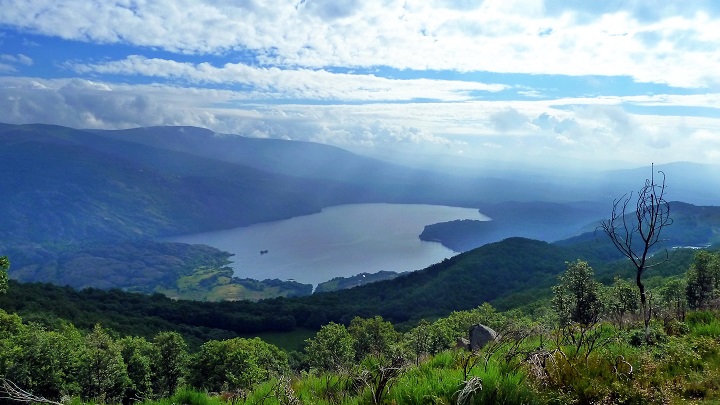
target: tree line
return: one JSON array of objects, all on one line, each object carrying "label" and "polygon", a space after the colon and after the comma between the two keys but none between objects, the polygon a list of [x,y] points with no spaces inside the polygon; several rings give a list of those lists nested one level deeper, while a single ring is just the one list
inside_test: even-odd
[{"label": "tree line", "polygon": [[[101,403],[168,398],[184,387],[207,393],[226,392],[246,399],[269,382],[289,396],[292,387],[282,382],[321,378],[327,391],[340,378],[344,383],[335,387],[336,393],[365,392],[370,403],[383,403],[393,384],[397,384],[415,368],[422,367],[434,358],[441,359],[474,324],[481,323],[499,331],[499,339],[479,352],[454,352],[451,363],[462,376],[462,387],[468,387],[473,376],[496,363],[503,378],[514,378],[536,367],[528,363],[533,356],[563,355],[553,362],[566,361],[579,372],[593,355],[606,355],[600,350],[615,338],[635,346],[667,344],[669,335],[685,333],[687,311],[720,309],[720,252],[698,251],[684,278],[670,278],[648,288],[648,307],[653,317],[653,339],[648,341],[641,326],[644,318],[638,291],[630,281],[620,278],[607,287],[594,280],[593,268],[583,261],[568,262],[565,272],[559,276],[548,306],[529,317],[518,311],[499,312],[487,303],[471,310],[457,311],[434,321],[423,320],[403,332],[380,316],[354,318],[346,323],[328,322],[307,342],[303,350],[289,353],[259,339],[231,338],[207,341],[192,349],[180,333],[169,331],[160,332],[149,338],[120,334],[99,324],[84,332],[67,321],[51,328],[0,309],[0,376],[34,395],[57,401],[70,397]],[[574,384],[577,377],[552,374],[542,378],[556,378],[555,384]],[[691,312],[693,323],[704,316],[702,312]],[[543,366],[547,373],[551,366],[547,357]],[[617,363],[615,369],[629,366]],[[572,356],[583,354],[584,360]]]}]

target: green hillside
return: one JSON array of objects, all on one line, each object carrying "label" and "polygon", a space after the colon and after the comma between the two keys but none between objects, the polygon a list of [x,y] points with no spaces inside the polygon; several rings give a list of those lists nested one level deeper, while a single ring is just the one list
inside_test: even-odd
[{"label": "green hillside", "polygon": [[[335,183],[306,180],[262,172],[255,169],[171,151],[165,151],[127,142],[107,140],[86,132],[59,127],[37,126],[7,126],[0,130],[0,170],[12,176],[2,176],[0,183],[7,196],[0,203],[0,208],[5,214],[0,219],[0,240],[7,241],[57,242],[94,241],[165,236],[245,225],[316,212],[322,207],[344,201],[338,199],[343,187]],[[307,193],[326,189],[334,192],[322,193]]]},{"label": "green hillside", "polygon": [[39,281],[79,287],[119,288],[134,291],[161,291],[174,297],[197,298],[257,299],[273,295],[294,295],[300,292],[292,285],[259,287],[262,283],[241,287],[237,280],[228,281],[225,274],[207,272],[188,278],[188,269],[179,269],[171,275],[164,264],[169,255],[179,262],[185,262],[189,254],[197,253],[195,269],[216,267],[212,261],[202,264],[202,249],[155,246],[142,252],[142,260],[134,261],[129,246],[160,237],[229,228],[313,213],[331,205],[368,202],[427,203],[472,206],[485,198],[504,198],[495,190],[536,190],[522,185],[523,181],[452,176],[401,167],[358,156],[336,148],[313,144],[223,136],[195,128],[169,127],[95,133],[51,125],[0,125],[0,171],[10,174],[0,177],[4,197],[0,202],[0,249],[13,257],[12,276],[24,281]]},{"label": "green hillside", "polygon": [[[531,304],[540,298],[547,297],[559,274],[566,268],[565,262],[585,258],[570,248],[522,238],[512,238],[470,251],[422,270],[402,275],[394,279],[339,291],[294,298],[278,298],[252,302],[247,301],[203,302],[170,299],[162,295],[132,294],[118,290],[107,291],[96,289],[79,290],[47,284],[14,283],[7,295],[0,296],[0,308],[41,319],[45,323],[56,324],[60,318],[66,319],[83,328],[88,328],[99,322],[123,333],[132,333],[150,336],[159,330],[176,329],[193,341],[200,342],[218,336],[231,336],[269,331],[291,331],[300,327],[314,329],[331,321],[345,323],[357,316],[369,317],[379,315],[395,323],[412,324],[422,318],[434,319],[458,310],[472,309],[485,302],[495,303],[501,309],[515,308]],[[684,274],[692,259],[693,251],[688,249],[688,254],[675,254],[671,262],[648,273],[648,277],[658,274],[666,276]],[[597,272],[611,282],[615,274],[627,274],[627,268],[621,263],[590,260]]]},{"label": "green hillside", "polygon": [[[300,309],[318,311],[322,308],[309,306],[308,298],[266,300],[261,302],[211,303],[171,300],[164,296],[89,289],[83,291],[46,285],[11,283],[8,293],[0,295],[0,389],[7,398],[21,398],[16,387],[51,400],[65,398],[96,403],[121,403],[141,395],[146,404],[174,403],[231,405],[239,401],[285,403],[389,404],[394,403],[426,404],[429,397],[448,403],[494,404],[499,403],[547,404],[566,403],[671,403],[713,401],[720,398],[716,377],[720,371],[720,315],[712,308],[720,256],[713,252],[684,265],[689,275],[658,282],[651,329],[643,330],[637,320],[638,310],[631,300],[617,301],[633,284],[620,280],[607,287],[595,283],[590,267],[587,279],[567,283],[570,271],[585,268],[580,260],[555,268],[554,261],[568,249],[515,237],[418,272],[424,281],[401,278],[375,284],[424,293],[445,283],[457,288],[454,279],[485,284],[484,297],[507,298],[517,294],[535,293],[529,303],[546,306],[538,315],[526,316],[517,311],[501,313],[487,303],[435,317],[426,312],[400,331],[384,317],[373,314],[317,324],[315,335],[304,330],[287,335],[290,339],[306,336],[305,344],[288,353],[255,337],[260,331],[293,332],[295,318],[284,314]],[[476,351],[455,348],[457,339],[472,337],[471,326],[481,323],[499,332],[498,337]],[[335,305],[360,298],[351,292],[366,289],[365,301],[351,303],[362,306],[390,298],[384,288],[369,294],[369,286],[317,296],[336,300]],[[596,309],[600,317],[593,321],[563,323],[563,313],[576,314],[568,305]],[[685,288],[673,290],[679,280],[709,293],[702,301],[685,301]],[[709,285],[697,284],[699,271],[714,278]],[[448,291],[437,291],[435,305],[447,298]],[[692,258],[698,250],[688,249],[680,256]],[[518,287],[508,295],[503,282]],[[561,294],[569,294],[561,306],[555,299]],[[598,304],[590,307],[580,303],[581,298]],[[275,337],[274,341],[290,346],[291,342]],[[410,296],[409,304],[418,304],[416,297]]]}]

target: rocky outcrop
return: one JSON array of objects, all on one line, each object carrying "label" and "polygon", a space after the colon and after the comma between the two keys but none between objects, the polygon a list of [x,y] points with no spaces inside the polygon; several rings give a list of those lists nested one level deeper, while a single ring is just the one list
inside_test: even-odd
[{"label": "rocky outcrop", "polygon": [[490,342],[495,340],[498,334],[494,330],[489,327],[482,324],[478,324],[471,326],[468,332],[469,336],[469,348],[471,351],[475,351],[479,350],[483,347]]}]

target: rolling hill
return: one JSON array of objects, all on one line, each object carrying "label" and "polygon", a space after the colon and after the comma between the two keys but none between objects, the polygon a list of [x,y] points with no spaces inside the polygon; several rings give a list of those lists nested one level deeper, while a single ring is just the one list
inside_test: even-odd
[{"label": "rolling hill", "polygon": [[[609,206],[597,203],[559,204],[555,203],[517,203],[512,202],[503,204],[486,204],[479,209],[494,219],[490,221],[461,220],[428,225],[419,237],[423,240],[436,241],[456,251],[466,251],[496,240],[514,236],[520,236],[558,243],[564,245],[583,243],[592,243],[594,250],[611,251],[615,250],[598,227],[604,215],[609,215]],[[673,223],[663,231],[663,239],[667,240],[661,247],[689,246],[700,247],[720,242],[720,206],[699,206],[677,201],[671,201],[670,206]],[[597,220],[589,224],[586,219],[593,214]]]},{"label": "rolling hill", "polygon": [[[600,278],[609,283],[616,274],[627,276],[628,267],[623,261],[609,260],[586,254],[586,250],[522,238],[510,238],[463,253],[422,270],[401,275],[393,279],[344,290],[300,297],[267,299],[258,302],[242,301],[204,302],[171,299],[161,294],[142,294],[125,292],[117,289],[106,291],[94,288],[81,290],[45,284],[12,282],[8,293],[0,296],[0,308],[20,314],[25,319],[50,325],[61,325],[60,319],[69,320],[79,327],[90,329],[98,322],[121,333],[150,337],[162,330],[178,330],[196,345],[207,340],[270,332],[288,332],[300,328],[316,329],[330,321],[348,323],[354,316],[371,317],[378,315],[395,323],[413,323],[422,318],[430,319],[445,316],[454,311],[474,308],[487,301],[502,310],[526,306],[550,295],[550,286],[557,284],[557,276],[566,269],[566,262],[581,259],[589,261]],[[661,275],[668,276],[684,274],[692,259],[695,249],[681,249],[665,264],[652,270],[647,276]]]},{"label": "rolling hill", "polygon": [[[112,131],[89,131],[49,125],[0,125],[0,188],[4,193],[0,203],[0,253],[12,255],[12,275],[26,281],[46,281],[80,288],[89,286],[149,292],[165,292],[176,297],[199,298],[261,298],[267,296],[254,292],[240,295],[241,280],[229,280],[225,270],[210,258],[224,253],[202,254],[203,249],[191,247],[180,248],[148,243],[160,237],[241,226],[313,213],[327,206],[350,203],[375,202],[439,204],[479,208],[497,221],[481,225],[495,228],[471,242],[454,226],[423,238],[443,241],[454,249],[464,250],[511,236],[554,240],[575,234],[575,230],[599,218],[607,205],[611,178],[632,179],[644,171],[617,172],[581,185],[563,183],[563,178],[523,176],[514,171],[507,175],[453,174],[400,166],[319,144],[227,135],[191,127],[159,127]],[[718,188],[712,167],[680,164],[663,167],[669,173],[684,173],[684,180],[695,170],[700,176],[694,184],[683,183],[683,191],[705,186],[705,198],[711,198]],[[683,228],[685,241],[715,240],[717,228],[707,229],[716,216],[711,207],[697,209],[692,223]],[[245,287],[274,289],[278,295],[295,295],[306,288],[269,281],[264,284],[245,283]],[[164,265],[168,256],[192,265],[170,273]],[[131,252],[142,251],[142,266],[133,263]],[[150,276],[124,274],[140,268]]]}]

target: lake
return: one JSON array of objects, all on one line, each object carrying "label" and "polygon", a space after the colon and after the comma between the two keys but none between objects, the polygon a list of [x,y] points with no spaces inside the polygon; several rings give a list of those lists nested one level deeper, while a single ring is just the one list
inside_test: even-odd
[{"label": "lake", "polygon": [[352,204],[325,208],[320,213],[226,230],[174,237],[165,240],[195,244],[205,244],[234,254],[232,266],[238,278],[294,280],[315,285],[339,276],[346,277],[365,272],[372,273],[383,270],[400,272],[421,269],[458,254],[438,243],[421,241],[418,237],[426,225],[461,219],[490,220],[475,209],[432,205],[410,204]]}]

